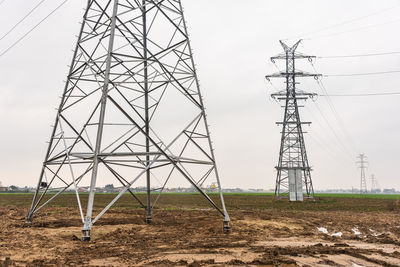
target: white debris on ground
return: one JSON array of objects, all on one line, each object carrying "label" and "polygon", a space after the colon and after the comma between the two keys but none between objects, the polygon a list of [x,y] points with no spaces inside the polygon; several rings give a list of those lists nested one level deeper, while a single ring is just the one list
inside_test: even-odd
[{"label": "white debris on ground", "polygon": [[316,229],[319,229],[317,230],[325,234],[329,234],[326,228],[322,227]]},{"label": "white debris on ground", "polygon": [[377,233],[375,230],[371,229],[368,230],[370,231],[372,236],[377,237],[383,234],[380,233]]},{"label": "white debris on ground", "polygon": [[334,234],[329,234],[328,230],[324,227],[320,227],[316,229],[324,234],[329,235],[335,237],[342,237],[343,233],[342,235],[342,232],[332,233]]},{"label": "white debris on ground", "polygon": [[354,227],[352,230],[355,235],[360,235],[361,233],[358,228],[359,227]]},{"label": "white debris on ground", "polygon": [[352,267],[365,267],[363,265],[355,264],[357,263],[352,263]]},{"label": "white debris on ground", "polygon": [[330,235],[333,237],[342,237],[343,233],[342,235],[342,232],[338,232]]}]

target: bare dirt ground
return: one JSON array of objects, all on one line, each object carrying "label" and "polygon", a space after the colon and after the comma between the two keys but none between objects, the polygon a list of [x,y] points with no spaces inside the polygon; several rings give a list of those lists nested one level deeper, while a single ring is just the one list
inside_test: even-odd
[{"label": "bare dirt ground", "polygon": [[[50,266],[73,265],[112,266],[287,266],[400,266],[400,214],[393,201],[380,200],[347,200],[321,200],[319,204],[292,205],[287,203],[280,206],[274,206],[268,197],[244,196],[231,196],[227,198],[232,219],[232,232],[226,235],[222,230],[222,220],[215,211],[199,205],[194,208],[176,209],[170,208],[189,196],[169,196],[159,210],[155,211],[152,225],[144,224],[144,212],[140,209],[121,206],[110,210],[94,227],[91,242],[80,242],[82,224],[80,221],[77,209],[72,207],[74,197],[64,199],[66,205],[48,207],[39,214],[32,224],[25,224],[28,201],[25,197],[5,201],[6,196],[0,196],[0,240],[0,266]],[[360,209],[362,202],[364,201],[364,210]]]}]

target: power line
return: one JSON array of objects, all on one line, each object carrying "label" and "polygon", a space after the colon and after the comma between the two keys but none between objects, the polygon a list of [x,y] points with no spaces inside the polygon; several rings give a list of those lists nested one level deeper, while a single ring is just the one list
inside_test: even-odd
[{"label": "power line", "polygon": [[399,22],[400,20],[400,19],[395,19],[397,20],[394,20],[382,23],[369,25],[367,26],[357,28],[350,30],[338,32],[330,34],[318,36],[311,38],[307,38],[310,39],[314,39],[325,38],[339,35],[349,33],[358,31],[367,29],[372,28],[389,24]]},{"label": "power line", "polygon": [[400,92],[394,92],[390,93],[391,92],[387,93],[375,93],[357,94],[342,94],[324,95],[320,95],[318,96],[325,97],[355,97],[372,96],[378,96],[395,95],[400,95]]},{"label": "power line", "polygon": [[317,103],[318,102],[313,101],[318,111],[322,117],[325,122],[328,126],[338,142],[344,150],[343,150],[350,158],[354,158],[353,157],[351,153],[348,149],[344,144],[343,142],[339,137],[337,133],[334,128],[326,117]]},{"label": "power line", "polygon": [[[335,130],[329,122],[325,115],[324,114],[315,101],[314,102],[319,112],[323,118],[330,129],[326,129],[322,123],[318,120],[316,115],[312,112],[310,112],[310,113],[320,125],[324,130],[326,133],[332,132],[335,138],[334,139],[338,142],[339,146],[337,146],[342,148],[344,153],[350,157],[351,160],[353,157],[342,141],[339,137]],[[281,71],[274,61],[273,61],[275,68],[279,71],[277,72],[281,73]],[[318,73],[318,70],[317,72],[315,68],[313,65],[315,73]],[[318,140],[314,140],[316,141],[317,144],[318,142]],[[272,82],[271,85],[273,86]],[[327,150],[326,147],[325,150]]]},{"label": "power line", "polygon": [[387,55],[400,54],[400,51],[395,51],[397,52],[388,52],[378,53],[364,54],[350,55],[346,55],[328,56],[322,56],[316,57],[320,59],[338,58],[346,58],[363,57],[380,56]]},{"label": "power line", "polygon": [[[329,148],[330,147],[324,145],[324,142],[319,141],[317,137],[320,136],[315,132],[316,136],[312,135],[309,130],[307,136],[308,136],[320,147],[324,150],[333,158],[338,159],[336,160],[343,159],[343,157],[339,156],[335,156],[335,152]],[[323,128],[326,133],[330,132],[334,132],[333,128],[330,126],[331,129],[327,129],[319,120],[315,114],[307,107],[309,106],[304,106],[309,110],[310,114],[314,117],[315,121]],[[270,81],[272,80],[267,80],[273,88],[277,91],[279,91],[278,90],[275,85]],[[335,139],[340,141],[338,141],[339,146],[342,145],[344,149],[343,152],[347,153],[347,152],[340,140],[341,139]],[[279,70],[277,71],[281,72],[279,68],[278,68],[276,64],[273,65]],[[322,117],[325,117],[322,112],[321,110],[320,112]],[[276,99],[274,101],[278,102]],[[352,156],[349,157],[352,158]]]},{"label": "power line", "polygon": [[308,136],[310,141],[311,139],[318,147],[323,149],[326,153],[328,155],[334,159],[337,160],[343,159],[342,157],[338,157],[333,154],[327,147],[328,146],[325,146],[323,142],[319,141],[320,140],[315,137],[317,136],[312,135],[309,131],[307,135],[306,134],[306,139]]},{"label": "power line", "polygon": [[320,28],[309,32],[298,35],[296,37],[290,38],[288,39],[294,39],[292,38],[307,36],[317,33],[333,28],[348,24],[358,20],[360,20],[373,16],[380,14],[392,9],[396,8],[400,5],[396,5],[394,6],[376,11],[372,13],[358,17],[353,18],[342,22],[338,23],[325,27]]},{"label": "power line", "polygon": [[[279,91],[277,87],[270,81],[272,80],[267,80],[268,83],[272,86],[275,91]],[[264,80],[266,80],[265,78]]]},{"label": "power line", "polygon": [[[309,131],[306,133],[309,133],[305,136],[307,139],[307,141],[311,141],[319,148],[320,148],[326,152],[324,153],[333,159],[334,159],[336,163],[341,164],[340,162],[342,162],[342,164],[348,164],[349,162],[343,155],[340,151],[334,151],[327,146],[326,146],[322,140],[319,135],[314,135]],[[346,154],[345,154],[346,156],[348,155]]]},{"label": "power line", "polygon": [[[326,98],[327,102],[333,113],[333,114],[341,129],[344,134],[345,135],[349,138],[350,142],[353,147],[352,148],[354,152],[357,152],[357,148],[342,119],[337,111],[337,110],[331,98],[329,96],[327,97]],[[322,81],[323,80],[319,80],[317,81],[320,87],[321,88],[322,88],[326,95],[329,95],[327,90],[325,86]]]},{"label": "power line", "polygon": [[[335,148],[338,149],[337,151],[333,149],[327,145],[328,143],[322,141],[320,146],[325,145],[324,151],[325,150],[328,152],[333,156],[338,154],[337,159],[347,161],[343,158],[342,154],[343,152],[347,155],[348,152],[344,147],[341,141],[338,136],[334,132],[331,127],[329,130],[320,120],[314,111],[313,111],[307,106],[304,107],[308,110],[308,113],[313,117],[313,121],[317,122],[317,123],[320,127],[324,133],[322,134],[326,137],[328,133],[332,133],[334,138],[332,139],[336,141],[338,145],[334,145]],[[319,139],[323,139],[313,126],[306,132],[309,132],[307,136],[311,136],[315,138],[319,136]],[[317,108],[319,112],[325,121],[329,127],[329,123],[326,118],[319,106]],[[333,142],[329,142],[330,145]],[[354,157],[350,157],[351,160]],[[340,153],[340,157],[339,155],[338,153]],[[318,143],[318,140],[314,140],[317,141]],[[315,136],[312,135],[314,134]]]},{"label": "power line", "polygon": [[[345,126],[334,105],[333,102],[329,96],[329,94],[324,84],[321,78],[321,80],[316,80],[318,85],[327,96],[326,101],[327,99],[328,105],[332,111],[334,116],[338,123],[344,134],[348,136],[350,140],[353,147],[352,147],[354,151],[357,151],[356,146]],[[312,61],[310,61],[311,64],[315,72],[316,71],[317,72],[316,68]]]},{"label": "power line", "polygon": [[[0,38],[0,42],[1,41],[7,36],[17,27],[27,18],[41,5],[47,0],[41,0],[38,4],[33,7],[24,17],[20,20],[6,33]],[[0,4],[1,5],[2,1]],[[6,0],[2,0],[4,1]]]},{"label": "power line", "polygon": [[394,70],[392,71],[387,71],[375,72],[361,73],[343,74],[336,74],[322,75],[325,77],[341,77],[358,76],[376,75],[391,74],[396,73],[400,73],[400,70]]},{"label": "power line", "polygon": [[44,22],[53,14],[67,2],[69,1],[67,0],[65,0],[54,9],[45,17],[38,23],[27,32],[15,42],[5,50],[1,53],[0,52],[0,57],[4,56],[7,53],[14,47],[30,34],[32,32]]}]

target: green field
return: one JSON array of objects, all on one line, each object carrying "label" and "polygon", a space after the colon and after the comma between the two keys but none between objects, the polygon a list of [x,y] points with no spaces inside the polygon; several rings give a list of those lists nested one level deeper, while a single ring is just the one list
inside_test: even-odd
[{"label": "green field", "polygon": [[[362,198],[385,199],[400,199],[400,194],[366,194],[360,195],[362,194],[340,193],[316,193],[314,197],[343,198]],[[223,193],[224,196],[274,196],[274,193],[256,193],[247,192],[243,193]],[[0,192],[0,196],[3,195],[33,195],[33,193],[24,193]],[[199,193],[176,193],[165,192],[161,195],[199,195]],[[117,193],[96,193],[96,195],[117,195]],[[76,194],[72,192],[62,193],[66,195],[71,194],[73,195]],[[134,194],[138,195],[144,195],[147,193],[141,192]],[[218,195],[218,193],[207,193],[210,195]],[[89,193],[79,193],[84,195]],[[157,195],[157,193],[152,193],[153,195]],[[47,193],[50,195],[53,193]],[[130,193],[124,193],[128,195]]]},{"label": "green field", "polygon": [[[400,211],[400,195],[380,195],[340,194],[316,194],[316,201],[308,200],[301,202],[289,202],[286,198],[276,202],[272,193],[225,193],[224,196],[226,204],[228,210],[261,210],[316,211],[354,211],[358,212],[383,211]],[[161,209],[202,209],[211,207],[209,203],[199,194],[191,193],[164,193],[157,203],[156,208]],[[0,194],[0,206],[14,206],[23,207],[27,209],[30,205],[34,194],[28,193],[21,194],[15,193]],[[77,207],[76,196],[72,193],[66,193],[60,195],[51,202],[49,206],[58,207]],[[132,197],[130,194],[124,194],[115,204],[112,208],[125,208],[142,209]],[[108,204],[117,194],[108,193],[98,193],[95,198],[95,208],[101,208]],[[209,197],[219,204],[219,194],[213,193]],[[88,198],[88,194],[81,194],[81,200],[84,207]],[[136,195],[144,204],[146,196],[143,192]],[[157,195],[152,193],[152,202],[156,199]],[[49,194],[44,199],[53,195]]]},{"label": "green field", "polygon": [[346,198],[364,198],[383,199],[400,199],[400,195],[396,194],[367,194],[363,195],[359,194],[354,194],[336,193],[318,193],[314,195],[317,197],[327,197]]}]

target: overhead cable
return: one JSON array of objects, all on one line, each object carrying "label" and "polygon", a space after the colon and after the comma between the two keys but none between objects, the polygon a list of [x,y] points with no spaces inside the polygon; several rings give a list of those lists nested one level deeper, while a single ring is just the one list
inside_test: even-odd
[{"label": "overhead cable", "polygon": [[38,23],[27,32],[10,46],[2,52],[0,53],[0,57],[4,56],[7,53],[14,47],[24,39],[32,32],[44,22],[53,14],[67,2],[69,1],[67,0],[65,0],[54,9]]},{"label": "overhead cable", "polygon": [[389,92],[385,93],[374,93],[356,94],[334,94],[324,95],[320,95],[318,96],[325,97],[356,97],[373,96],[378,96],[395,95],[400,95],[400,92]]},{"label": "overhead cable", "polygon": [[343,55],[325,56],[318,56],[317,58],[321,59],[338,58],[347,58],[364,57],[381,56],[387,55],[400,54],[400,51],[394,51],[396,52],[391,52],[375,53],[365,54],[347,55]]},{"label": "overhead cable", "polygon": [[[351,143],[353,147],[352,147],[355,152],[357,152],[357,148],[343,121],[339,115],[335,107],[333,102],[329,96],[329,94],[322,80],[323,79],[319,79],[318,81],[317,79],[317,83],[322,90],[327,96],[326,100],[327,100],[328,105],[333,113],[333,114],[344,134],[348,136]],[[310,62],[315,72],[319,73],[318,72],[315,67],[315,66],[311,60]]]},{"label": "overhead cable", "polygon": [[307,39],[314,39],[325,38],[339,35],[364,30],[371,28],[382,26],[389,24],[400,22],[400,19],[396,19],[396,20],[389,21],[382,23],[369,25],[353,29],[339,32],[323,35],[318,36],[310,38]]},{"label": "overhead cable", "polygon": [[[0,38],[0,42],[1,41],[7,36],[16,28],[27,18],[41,5],[47,0],[41,0],[38,4],[33,7],[24,17],[20,20],[7,32]],[[2,1],[0,4],[1,5]],[[4,1],[6,0],[2,0]]]},{"label": "overhead cable", "polygon": [[370,13],[369,14],[357,17],[338,23],[328,26],[324,27],[308,32],[304,33],[300,35],[297,35],[294,37],[288,39],[294,39],[297,37],[303,37],[311,35],[317,33],[327,30],[354,22],[360,20],[380,14],[398,7],[400,6],[400,4],[394,6],[387,8],[386,8]]},{"label": "overhead cable", "polygon": [[343,74],[334,74],[322,75],[325,77],[341,77],[358,76],[376,75],[388,74],[399,73],[400,73],[400,70],[392,70],[394,71],[389,71],[373,72],[361,73]]},{"label": "overhead cable", "polygon": [[[319,139],[320,137],[321,139],[320,135],[316,135],[314,134],[317,132],[311,132],[310,130],[306,133],[309,133],[304,137],[307,138],[309,140],[313,141],[317,146],[326,152],[326,155],[328,155],[337,162],[342,161],[344,162],[342,163],[348,163],[349,161],[345,159],[341,153],[339,155],[336,151],[336,153],[325,145],[325,143]],[[348,155],[346,154],[345,154],[346,156]],[[318,136],[318,138],[317,137],[315,136]]]},{"label": "overhead cable", "polygon": [[[320,127],[323,131],[323,135],[326,137],[328,133],[332,133],[334,138],[332,139],[335,140],[338,145],[334,145],[334,147],[339,151],[335,151],[330,148],[332,147],[328,147],[326,142],[320,142],[326,145],[325,150],[329,151],[330,154],[334,155],[338,154],[339,156],[338,152],[342,155],[343,151],[346,156],[349,156],[349,159],[354,157],[350,156],[349,155],[347,149],[343,146],[342,142],[339,137],[336,133],[331,127],[328,121],[325,121],[327,125],[328,125],[330,129],[327,128],[320,120],[315,111],[311,110],[312,109],[307,106],[304,107],[309,111],[309,114],[313,117],[313,121],[315,121]],[[322,140],[323,138],[318,134],[317,133],[315,128],[311,127],[307,132],[308,132],[308,136],[313,133],[317,136],[312,136],[314,137],[318,137]],[[318,111],[323,118],[327,120],[321,109],[320,110],[319,106],[317,107]],[[341,156],[337,157],[343,159],[345,159]],[[332,141],[328,143],[332,144]]]},{"label": "overhead cable", "polygon": [[313,101],[318,111],[323,119],[330,129],[333,134],[336,138],[336,139],[343,149],[343,150],[349,158],[353,158],[353,156],[349,149],[348,148],[341,139],[337,133],[334,128],[329,121],[322,111],[317,102]]}]

